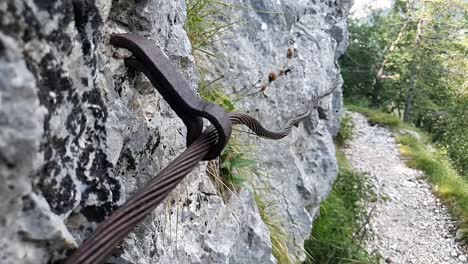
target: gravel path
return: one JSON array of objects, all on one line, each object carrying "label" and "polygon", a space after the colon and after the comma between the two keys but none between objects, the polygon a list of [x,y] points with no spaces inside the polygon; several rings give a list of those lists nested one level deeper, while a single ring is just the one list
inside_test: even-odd
[{"label": "gravel path", "polygon": [[399,154],[397,143],[389,130],[378,126],[370,126],[363,115],[356,113],[349,113],[354,123],[353,136],[344,151],[354,170],[366,173],[370,176],[375,186],[379,199],[368,210],[371,214],[369,225],[374,234],[373,239],[367,242],[368,252],[376,252],[383,257],[382,263],[403,263],[426,264],[451,263],[463,264],[468,263],[466,249],[462,249],[455,240],[455,222],[448,213],[446,208],[442,206],[440,200],[431,193],[431,188],[424,178],[421,172],[407,167]]}]

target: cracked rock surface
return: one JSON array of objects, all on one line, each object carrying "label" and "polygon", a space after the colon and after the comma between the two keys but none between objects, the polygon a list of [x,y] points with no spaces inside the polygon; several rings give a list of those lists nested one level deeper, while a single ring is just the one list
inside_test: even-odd
[{"label": "cracked rock surface", "polygon": [[[332,138],[336,134],[342,110],[341,79],[340,70],[336,61],[346,49],[348,37],[346,18],[353,1],[247,1],[229,0],[232,7],[241,5],[245,8],[232,10],[232,18],[248,25],[234,28],[235,41],[215,41],[215,54],[220,54],[221,58],[213,60],[212,78],[223,76],[223,87],[228,87],[226,93],[238,95],[242,99],[237,102],[239,109],[256,117],[265,127],[273,129],[282,127],[287,120],[307,111],[311,111],[311,116],[306,120],[286,138],[277,142],[252,137],[248,137],[248,142],[255,146],[256,158],[260,160],[258,168],[266,177],[261,176],[254,179],[254,186],[261,190],[268,186],[268,191],[263,194],[271,205],[272,213],[279,221],[289,240],[289,252],[298,260],[304,260],[303,242],[309,238],[313,221],[317,214],[320,203],[328,194],[337,174],[337,165],[334,156],[335,151]],[[286,75],[278,78],[262,92],[252,86],[257,83],[264,83],[272,72],[276,72],[283,67],[290,72]],[[314,95],[320,95],[334,88],[334,92],[319,102],[315,102]],[[287,59],[288,51],[293,51],[291,58]],[[317,107],[325,110],[320,115]]]},{"label": "cracked rock surface", "polygon": [[[186,3],[182,0],[57,0],[7,0],[0,3],[0,264],[32,264],[59,263],[87,238],[97,226],[180,153],[185,147],[185,127],[166,103],[142,75],[126,67],[123,59],[129,56],[129,52],[109,45],[109,35],[113,33],[134,32],[150,38],[180,71],[195,93],[198,79],[191,45],[183,26],[186,20]],[[313,110],[313,116],[286,139],[275,144],[249,137],[258,147],[259,166],[270,175],[265,179],[273,187],[268,197],[276,204],[282,225],[291,239],[291,255],[303,260],[302,243],[310,234],[312,221],[322,201],[330,189],[337,172],[332,137],[336,132],[342,110],[341,79],[336,61],[346,48],[348,39],[346,17],[352,1],[259,0],[243,1],[226,1],[239,7],[235,14],[249,23],[233,32],[238,40],[215,47],[219,55],[230,60],[214,62],[214,67],[225,75],[225,87],[240,87],[267,74],[282,61],[290,46],[298,51],[290,76],[275,83],[275,88],[267,91],[269,101],[256,96],[240,104],[240,110],[252,113],[258,110],[257,116],[267,128],[281,127],[286,120],[308,109]],[[262,222],[251,188],[245,188],[228,200],[221,198],[206,171],[206,163],[201,163],[172,194],[129,235],[108,262],[113,264],[148,263],[278,263],[273,255],[268,227]],[[320,119],[312,97],[333,87],[337,88],[319,104],[325,110]]]},{"label": "cracked rock surface", "polygon": [[442,205],[440,200],[432,194],[431,187],[426,181],[422,172],[414,169],[408,168],[400,155],[397,144],[391,131],[378,125],[373,126],[369,125],[366,118],[358,113],[349,113],[354,124],[353,137],[348,143],[344,151],[354,170],[370,175],[380,199],[369,208],[372,212],[370,220],[370,228],[375,237],[366,242],[369,252],[380,254],[382,258],[382,263],[411,263],[415,264],[424,263],[432,263],[463,264],[467,263],[468,251],[456,242],[455,233],[455,221],[449,214],[446,207]]}]

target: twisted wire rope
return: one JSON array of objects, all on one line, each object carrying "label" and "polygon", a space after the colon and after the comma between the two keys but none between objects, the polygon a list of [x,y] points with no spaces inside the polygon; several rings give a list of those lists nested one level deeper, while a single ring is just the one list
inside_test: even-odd
[{"label": "twisted wire rope", "polygon": [[[132,230],[135,226],[139,223],[165,199],[168,195],[198,163],[216,143],[218,136],[214,126],[209,126],[197,140],[196,140],[183,152],[177,157],[155,177],[149,181],[145,187],[131,198],[108,218],[100,224],[91,237],[84,241],[80,248],[74,252],[72,256],[66,260],[65,264],[99,264],[104,262],[112,253],[114,249]],[[293,126],[297,126],[300,122],[309,116],[310,112],[307,112],[288,121],[283,129],[279,131],[270,131],[265,128],[253,117],[247,114],[241,113],[232,113],[228,115],[232,125],[242,124],[246,126],[257,135],[264,138],[276,140],[286,137],[290,133]]]}]

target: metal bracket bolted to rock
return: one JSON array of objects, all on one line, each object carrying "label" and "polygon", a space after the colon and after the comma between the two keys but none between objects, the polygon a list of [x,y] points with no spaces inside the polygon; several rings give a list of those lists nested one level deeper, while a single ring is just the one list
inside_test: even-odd
[{"label": "metal bracket bolted to rock", "polygon": [[210,160],[216,158],[221,152],[229,140],[231,133],[231,123],[226,112],[220,106],[201,100],[190,88],[188,84],[177,70],[151,40],[136,34],[116,34],[111,36],[110,40],[113,45],[130,50],[134,57],[126,59],[126,65],[134,68],[143,72],[171,107],[182,120],[187,128],[187,147],[202,134],[203,124],[202,117],[208,119],[216,129],[218,134],[218,140],[212,150],[210,150],[204,160]]},{"label": "metal bracket bolted to rock", "polygon": [[[181,119],[187,127],[187,149],[175,159],[107,219],[99,225],[95,231],[65,263],[70,264],[96,264],[103,263],[112,253],[115,248],[133,229],[139,223],[165,199],[168,195],[201,160],[207,160],[217,158],[230,139],[232,125],[242,124],[246,126],[259,136],[264,138],[277,140],[285,137],[290,133],[293,126],[297,126],[303,120],[310,116],[310,111],[289,120],[283,129],[278,131],[271,131],[266,129],[252,116],[242,113],[227,113],[219,106],[199,99],[176,69],[150,39],[134,34],[120,34],[111,36],[111,44],[130,50],[134,56],[125,60],[127,65],[142,71]],[[202,118],[208,119],[212,125],[202,132],[203,126]]]}]

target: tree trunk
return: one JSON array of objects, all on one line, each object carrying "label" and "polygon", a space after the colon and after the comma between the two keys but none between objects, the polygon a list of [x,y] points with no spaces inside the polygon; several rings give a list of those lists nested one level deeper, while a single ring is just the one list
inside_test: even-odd
[{"label": "tree trunk", "polygon": [[417,73],[417,63],[418,65],[417,55],[421,42],[422,27],[423,19],[418,19],[417,33],[415,37],[415,41],[413,53],[413,59],[411,63],[410,70],[410,80],[407,92],[405,103],[405,108],[403,120],[406,122],[410,122],[413,108],[413,104],[416,85]]},{"label": "tree trunk", "polygon": [[382,91],[383,69],[383,65],[385,64],[382,64],[381,68],[380,68],[375,77],[374,84],[374,88],[372,98],[372,107],[377,108],[379,105],[381,95]]},{"label": "tree trunk", "polygon": [[372,98],[372,107],[378,107],[380,102],[380,98],[382,93],[383,87],[383,81],[385,77],[384,72],[386,64],[390,61],[388,57],[390,53],[394,51],[397,45],[401,40],[406,29],[410,21],[406,21],[402,26],[399,31],[396,38],[388,45],[384,52],[383,59],[382,63],[381,63],[379,68],[376,73],[374,83],[374,88]]},{"label": "tree trunk", "polygon": [[411,120],[412,110],[413,106],[414,92],[416,80],[416,74],[415,70],[412,69],[410,75],[411,73],[410,82],[408,88],[408,89],[405,102],[405,108],[403,120],[406,122],[410,122]]}]

